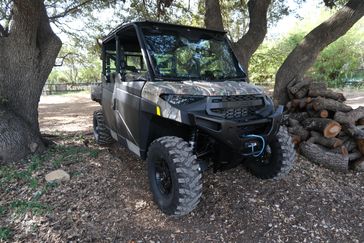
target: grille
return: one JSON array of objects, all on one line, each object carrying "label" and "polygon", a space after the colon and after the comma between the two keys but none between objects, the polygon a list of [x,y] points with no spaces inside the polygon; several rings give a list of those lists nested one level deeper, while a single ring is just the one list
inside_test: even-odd
[{"label": "grille", "polygon": [[224,96],[220,98],[221,100],[221,102],[234,102],[247,101],[251,101],[262,100],[262,98],[261,96],[251,95],[235,95],[231,96]]},{"label": "grille", "polygon": [[211,99],[211,103],[207,112],[211,115],[221,117],[225,119],[232,120],[248,120],[252,119],[256,117],[256,111],[264,107],[264,99],[262,96],[252,95],[243,95],[239,96],[231,96],[215,97]]}]

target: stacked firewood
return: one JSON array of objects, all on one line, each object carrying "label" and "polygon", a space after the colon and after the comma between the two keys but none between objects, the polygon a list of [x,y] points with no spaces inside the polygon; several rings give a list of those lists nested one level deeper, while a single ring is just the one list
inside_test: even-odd
[{"label": "stacked firewood", "polygon": [[343,94],[328,89],[326,83],[320,82],[312,82],[308,80],[301,82],[291,82],[287,88],[291,100],[286,105],[286,110],[283,119],[283,123],[287,126],[294,142],[302,155],[313,162],[334,170],[345,171],[351,168],[357,170],[364,170],[364,106],[354,109],[344,103],[346,99]]}]

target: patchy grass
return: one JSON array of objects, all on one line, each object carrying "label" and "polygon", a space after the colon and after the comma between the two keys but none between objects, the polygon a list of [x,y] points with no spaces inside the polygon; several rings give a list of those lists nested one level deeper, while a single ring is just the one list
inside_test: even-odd
[{"label": "patchy grass", "polygon": [[31,157],[27,160],[23,161],[23,163],[27,166],[24,168],[17,168],[13,165],[5,166],[0,166],[0,185],[4,187],[9,184],[16,182],[21,182],[27,184],[31,188],[35,189],[36,188],[38,184],[37,179],[33,177],[33,173],[39,170],[43,165],[44,164],[44,160],[43,156],[36,155]]},{"label": "patchy grass", "polygon": [[68,165],[80,162],[84,160],[89,156],[89,157],[96,158],[99,154],[99,150],[93,149],[87,147],[73,146],[68,146],[58,145],[53,148],[49,151],[53,155],[51,160],[52,164],[55,169],[59,168],[63,165]]},{"label": "patchy grass", "polygon": [[29,200],[31,201],[23,200],[17,200],[13,201],[10,205],[10,208],[14,210],[15,213],[19,215],[19,214],[22,215],[29,211],[33,213],[31,214],[38,215],[42,215],[49,211],[50,209],[50,207],[41,203],[36,199],[36,200]]},{"label": "patchy grass", "polygon": [[2,206],[0,206],[0,217],[4,215],[5,215],[6,211],[6,207]]},{"label": "patchy grass", "polygon": [[[55,183],[47,183],[44,179],[45,174],[50,171],[60,168],[68,167],[74,164],[82,162],[87,162],[91,159],[96,159],[99,155],[101,151],[87,146],[90,142],[83,134],[70,135],[60,134],[52,135],[52,140],[61,143],[50,147],[44,154],[31,156],[27,159],[8,165],[0,165],[0,190],[5,192],[6,197],[0,205],[0,220],[5,218],[12,219],[21,219],[25,217],[41,216],[53,212],[53,207],[47,203],[43,199],[45,195],[58,192],[51,192],[61,184]],[[9,241],[18,234],[12,225],[15,221],[11,220],[1,225],[0,232],[0,242],[5,241]],[[75,170],[68,169],[68,171],[72,177],[78,177],[81,173]]]},{"label": "patchy grass", "polygon": [[11,239],[12,235],[12,233],[11,229],[10,229],[6,227],[0,227],[0,240],[2,241],[6,241],[10,239]]}]

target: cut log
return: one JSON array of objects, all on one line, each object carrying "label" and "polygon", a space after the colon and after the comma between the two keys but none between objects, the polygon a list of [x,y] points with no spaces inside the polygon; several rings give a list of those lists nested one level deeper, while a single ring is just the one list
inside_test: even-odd
[{"label": "cut log", "polygon": [[296,120],[300,122],[301,122],[306,119],[309,118],[309,114],[306,112],[299,112],[297,113],[291,113],[289,114],[289,118]]},{"label": "cut log", "polygon": [[286,108],[288,111],[294,111],[295,109],[294,105],[293,107],[293,103],[294,102],[290,101],[288,103],[287,101]]},{"label": "cut log", "polygon": [[316,163],[325,167],[331,169],[335,171],[347,171],[348,167],[349,157],[348,155],[344,155],[337,153],[332,152],[319,145],[307,142],[302,142],[300,145],[300,150],[303,156],[304,156],[309,160],[314,163]]},{"label": "cut log", "polygon": [[304,109],[308,103],[309,103],[313,100],[312,99],[311,97],[305,97],[307,98],[298,99],[294,99],[288,102],[286,106],[288,110],[294,110],[298,108],[300,109]]},{"label": "cut log", "polygon": [[300,88],[306,87],[304,86],[309,86],[312,81],[313,80],[302,80],[304,81],[297,82],[292,86],[289,88],[290,93],[294,95],[302,89]]},{"label": "cut log", "polygon": [[299,121],[293,119],[289,119],[289,125],[288,132],[291,134],[296,135],[300,137],[300,142],[303,141],[307,140],[309,137],[310,133],[303,127],[302,126]]},{"label": "cut log", "polygon": [[357,121],[357,125],[364,125],[364,118],[362,118]]},{"label": "cut log", "polygon": [[311,137],[308,141],[308,142],[316,144],[322,145],[328,148],[335,148],[339,147],[343,145],[343,141],[337,138],[329,138],[323,137],[320,133],[313,131],[311,131]]},{"label": "cut log", "polygon": [[306,97],[308,95],[308,91],[309,91],[308,87],[302,87],[298,92],[294,94],[295,98],[301,99],[302,98]]},{"label": "cut log", "polygon": [[357,147],[359,151],[363,156],[364,154],[364,139],[358,139],[357,142]]},{"label": "cut log", "polygon": [[346,147],[345,146],[341,146],[333,149],[329,149],[328,151],[334,153],[340,154],[346,156],[350,155],[349,154],[349,153]]},{"label": "cut log", "polygon": [[339,111],[335,113],[334,118],[334,120],[338,121],[340,123],[347,123],[354,124],[359,120],[363,118],[364,118],[364,107],[360,106],[362,107],[359,107],[346,113],[342,112]]},{"label": "cut log", "polygon": [[312,82],[309,86],[309,90],[315,90],[326,91],[327,89],[327,83],[325,82]]},{"label": "cut log", "polygon": [[313,105],[314,104],[311,103],[307,104],[306,109],[306,110],[309,115],[309,117],[317,117],[317,112],[313,109]]},{"label": "cut log", "polygon": [[347,100],[346,99],[343,94],[344,93],[340,93],[329,90],[314,90],[310,89],[308,93],[308,96],[311,97],[321,97],[328,98],[343,102],[343,101]]},{"label": "cut log", "polygon": [[354,139],[350,138],[346,140],[345,140],[343,144],[347,149],[350,152],[356,149],[357,148],[357,144]]},{"label": "cut log", "polygon": [[356,139],[364,139],[364,126],[354,126],[356,125],[345,123],[347,124],[343,124],[344,129],[347,134]]},{"label": "cut log", "polygon": [[307,97],[305,98],[299,99],[300,103],[299,101],[299,107],[300,109],[304,109],[312,100],[312,99],[311,97]]},{"label": "cut log", "polygon": [[301,126],[297,127],[290,127],[288,128],[288,132],[291,134],[296,135],[300,137],[300,141],[304,141],[308,139],[309,135],[309,132]]},{"label": "cut log", "polygon": [[309,117],[324,118],[328,118],[329,116],[329,112],[327,110],[315,111],[313,108],[313,104],[311,103],[309,104],[307,104],[306,109],[308,113],[311,116]]},{"label": "cut log", "polygon": [[310,136],[313,137],[322,137],[322,135],[318,132],[314,131],[310,131]]},{"label": "cut log", "polygon": [[290,118],[289,119],[289,125],[290,127],[294,127],[301,126],[300,122],[297,120]]},{"label": "cut log", "polygon": [[312,102],[314,110],[318,111],[326,109],[325,110],[333,111],[338,112],[336,111],[348,112],[352,110],[352,107],[351,107],[340,102],[332,99],[330,99],[318,97],[319,98],[315,98]]},{"label": "cut log", "polygon": [[349,161],[354,161],[362,157],[363,156],[360,152],[356,150],[357,151],[355,151],[351,153],[349,153]]},{"label": "cut log", "polygon": [[339,138],[344,141],[345,141],[350,138],[347,133],[343,130],[336,136]]},{"label": "cut log", "polygon": [[299,145],[301,143],[301,139],[299,135],[291,134],[292,142],[294,145]]},{"label": "cut log", "polygon": [[294,99],[294,94],[291,93],[290,88],[292,87],[297,83],[299,83],[295,78],[290,81],[289,82],[287,85],[286,90],[287,88],[287,92],[289,99],[290,100]]},{"label": "cut log", "polygon": [[328,111],[324,109],[324,110],[319,111],[319,116],[322,118],[327,118],[329,116],[329,112]]},{"label": "cut log", "polygon": [[309,118],[307,119],[302,121],[302,124],[305,129],[310,130],[321,132],[326,138],[332,138],[337,136],[340,132],[342,128],[341,125],[337,122],[333,120],[326,118]]}]

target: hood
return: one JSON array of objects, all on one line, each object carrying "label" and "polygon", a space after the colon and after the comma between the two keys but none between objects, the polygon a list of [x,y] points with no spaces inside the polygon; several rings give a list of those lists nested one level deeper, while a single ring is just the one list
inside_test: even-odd
[{"label": "hood", "polygon": [[265,92],[261,89],[256,86],[240,81],[226,81],[220,82],[198,81],[184,81],[180,82],[147,82],[143,89],[142,97],[152,101],[156,101],[160,94],[178,94],[210,96],[221,96],[240,95],[257,94],[261,94]]}]

